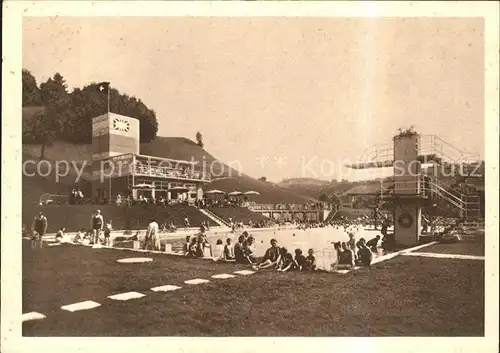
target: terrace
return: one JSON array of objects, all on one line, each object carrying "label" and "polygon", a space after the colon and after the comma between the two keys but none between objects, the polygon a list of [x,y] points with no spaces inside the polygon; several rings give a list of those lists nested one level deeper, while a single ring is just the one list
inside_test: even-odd
[{"label": "terrace", "polygon": [[202,171],[197,168],[198,162],[177,160],[156,157],[143,155],[129,154],[125,154],[116,156],[101,161],[98,165],[94,166],[92,179],[99,179],[103,174],[107,176],[116,177],[132,175],[133,176],[139,176],[160,178],[176,180],[183,180],[197,182],[211,182],[210,174]]}]

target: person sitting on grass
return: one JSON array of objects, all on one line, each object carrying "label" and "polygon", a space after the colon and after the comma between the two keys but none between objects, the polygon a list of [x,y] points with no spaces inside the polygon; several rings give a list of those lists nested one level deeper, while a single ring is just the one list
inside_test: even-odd
[{"label": "person sitting on grass", "polygon": [[234,253],[235,259],[237,263],[246,264],[252,264],[252,261],[247,254],[245,248],[245,239],[244,235],[240,235],[238,239],[238,243],[235,244],[234,249]]},{"label": "person sitting on grass", "polygon": [[255,270],[273,268],[271,267],[276,267],[280,259],[280,253],[279,248],[277,245],[277,240],[273,238],[273,239],[270,240],[271,247],[267,249],[263,257],[259,263],[252,267]]},{"label": "person sitting on grass", "polygon": [[254,238],[250,236],[243,243],[243,248],[245,256],[249,258],[252,263],[256,262],[256,258],[253,252]]},{"label": "person sitting on grass", "polygon": [[85,237],[85,232],[84,228],[81,228],[77,233],[74,238],[73,241],[74,243],[78,243],[79,244],[83,242],[83,238]]},{"label": "person sitting on grass", "polygon": [[192,257],[196,257],[197,253],[198,246],[197,242],[197,238],[196,237],[192,237],[194,238],[191,238],[191,241],[189,245],[188,251],[186,255],[187,256]]},{"label": "person sitting on grass", "polygon": [[369,247],[363,242],[360,247],[359,251],[358,252],[358,256],[359,262],[364,266],[370,267],[368,266],[370,266],[373,259],[373,254]]},{"label": "person sitting on grass", "polygon": [[184,245],[183,246],[183,254],[184,256],[188,256],[190,251],[191,239],[190,235],[186,236]]},{"label": "person sitting on grass", "polygon": [[90,245],[92,235],[92,231],[87,231],[83,237],[82,240],[82,244],[85,245]]},{"label": "person sitting on grass", "polygon": [[366,242],[365,238],[361,237],[356,243],[356,247],[359,252],[359,249],[361,249],[361,247],[364,243],[366,246]]},{"label": "person sitting on grass", "polygon": [[64,234],[65,230],[64,226],[63,228],[60,228],[57,232],[55,237],[55,241],[59,243],[63,242]]},{"label": "person sitting on grass", "polygon": [[342,251],[342,248],[340,240],[339,242],[333,242],[333,247],[336,252],[337,256],[337,258],[339,258]]},{"label": "person sitting on grass", "polygon": [[301,249],[295,249],[295,258],[294,258],[296,265],[300,271],[304,270],[307,266],[307,260],[303,253]]},{"label": "person sitting on grass", "polygon": [[345,242],[341,242],[341,248],[338,259],[337,263],[334,266],[334,270],[341,269],[351,269],[353,268],[355,264],[354,255]]},{"label": "person sitting on grass", "polygon": [[229,238],[226,239],[226,244],[224,247],[224,259],[227,261],[234,261],[235,259],[233,248],[231,245],[231,239]]},{"label": "person sitting on grass", "polygon": [[292,254],[290,254],[284,246],[280,250],[280,259],[277,265],[277,271],[280,272],[285,272],[292,269],[296,268],[296,264],[293,258]]},{"label": "person sitting on grass", "polygon": [[316,268],[316,259],[313,248],[308,250],[308,255],[306,258],[306,264],[303,269],[307,270],[308,271],[314,271]]},{"label": "person sitting on grass", "polygon": [[377,247],[378,243],[381,238],[380,235],[378,235],[374,238],[373,238],[366,243],[366,246],[370,248],[371,250],[375,252],[377,251]]},{"label": "person sitting on grass", "polygon": [[216,246],[214,247],[213,256],[214,261],[224,261],[224,247],[222,239],[218,239],[216,243]]}]

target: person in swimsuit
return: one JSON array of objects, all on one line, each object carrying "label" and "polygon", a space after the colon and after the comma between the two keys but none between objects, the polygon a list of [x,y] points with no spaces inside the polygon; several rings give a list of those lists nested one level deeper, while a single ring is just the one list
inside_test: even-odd
[{"label": "person in swimsuit", "polygon": [[248,256],[245,249],[246,244],[245,243],[245,239],[244,235],[240,235],[238,239],[238,243],[235,244],[234,249],[234,256],[237,263],[246,264],[252,264],[252,261]]},{"label": "person in swimsuit", "polygon": [[304,268],[306,270],[310,271],[314,271],[316,268],[316,260],[313,248],[308,250],[308,255],[306,258],[306,264]]},{"label": "person in swimsuit", "polygon": [[233,248],[231,245],[231,239],[227,237],[226,244],[224,247],[224,259],[227,261],[234,261],[235,259]]},{"label": "person in swimsuit", "polygon": [[191,240],[190,242],[191,237],[189,236],[190,235],[186,236],[184,245],[183,246],[183,254],[184,256],[188,256],[189,254],[190,244]]},{"label": "person in swimsuit", "polygon": [[159,228],[159,226],[155,219],[151,219],[151,220],[146,231],[146,235],[145,239],[144,248],[145,250],[149,248],[150,244],[152,248],[154,250],[160,250],[160,240],[158,236]]},{"label": "person in swimsuit", "polygon": [[380,239],[381,238],[380,235],[378,235],[374,238],[373,238],[366,243],[366,246],[372,250],[373,252],[377,251],[377,246]]},{"label": "person in swimsuit", "polygon": [[257,265],[253,266],[253,270],[265,269],[269,268],[276,267],[279,262],[280,258],[280,253],[279,248],[277,245],[277,240],[272,238],[270,242],[271,246],[271,247],[267,249],[261,261]]},{"label": "person in swimsuit", "polygon": [[98,210],[92,215],[91,222],[91,227],[93,234],[93,244],[97,244],[99,242],[99,238],[104,225],[103,217],[100,210]]},{"label": "person in swimsuit", "polygon": [[344,268],[351,269],[353,268],[355,264],[354,255],[345,242],[341,242],[341,250],[339,254],[338,262],[334,268],[335,270],[340,268]]},{"label": "person in swimsuit", "polygon": [[36,215],[33,222],[32,231],[32,245],[31,243],[32,248],[40,246],[41,248],[42,244],[42,238],[45,234],[47,230],[48,225],[48,221],[44,214],[40,211],[37,216]]},{"label": "person in swimsuit", "polygon": [[307,260],[303,253],[301,249],[295,249],[295,258],[294,258],[296,266],[297,267],[299,271],[301,271],[307,268]]},{"label": "person in swimsuit", "polygon": [[366,244],[362,243],[359,251],[358,252],[358,258],[360,263],[365,266],[369,267],[371,264],[373,257],[372,251],[369,248]]},{"label": "person in swimsuit", "polygon": [[292,254],[289,253],[285,247],[281,247],[279,251],[280,253],[280,259],[277,265],[277,271],[280,272],[285,272],[295,268],[295,262],[293,258]]},{"label": "person in swimsuit", "polygon": [[110,220],[109,219],[106,223],[104,230],[105,246],[111,246],[111,236],[110,238],[112,228],[112,224]]}]

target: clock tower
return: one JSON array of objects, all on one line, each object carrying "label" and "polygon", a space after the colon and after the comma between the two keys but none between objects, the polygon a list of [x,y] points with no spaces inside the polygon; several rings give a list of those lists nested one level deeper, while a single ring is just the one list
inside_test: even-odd
[{"label": "clock tower", "polygon": [[140,134],[139,121],[134,118],[113,113],[107,113],[93,118],[92,131],[92,161],[97,161],[126,153],[140,154]]}]

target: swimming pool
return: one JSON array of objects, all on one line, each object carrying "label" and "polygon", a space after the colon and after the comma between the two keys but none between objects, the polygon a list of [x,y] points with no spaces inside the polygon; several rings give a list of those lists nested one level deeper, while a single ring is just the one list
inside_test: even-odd
[{"label": "swimming pool", "polygon": [[[348,232],[354,233],[356,240],[364,237],[367,241],[377,235],[381,235],[380,232],[372,229],[366,229],[362,226],[353,226],[345,228],[341,226],[329,226],[322,228],[314,228],[303,230],[294,228],[278,229],[266,229],[248,230],[249,234],[255,238],[255,244],[253,251],[256,256],[262,256],[270,245],[270,240],[274,238],[278,241],[278,246],[286,247],[289,252],[293,254],[295,249],[301,249],[305,255],[310,248],[315,251],[319,268],[327,269],[332,263],[336,262],[337,255],[333,248],[332,242],[343,241],[349,241]],[[214,246],[219,238],[225,243],[227,238],[230,238],[233,246],[238,240],[238,237],[242,234],[243,230],[233,233],[218,230],[207,234],[210,243]],[[161,242],[172,244],[172,249],[175,253],[181,251],[185,240],[184,238],[172,239],[164,238]],[[198,232],[192,232],[191,236],[195,236]]]}]

